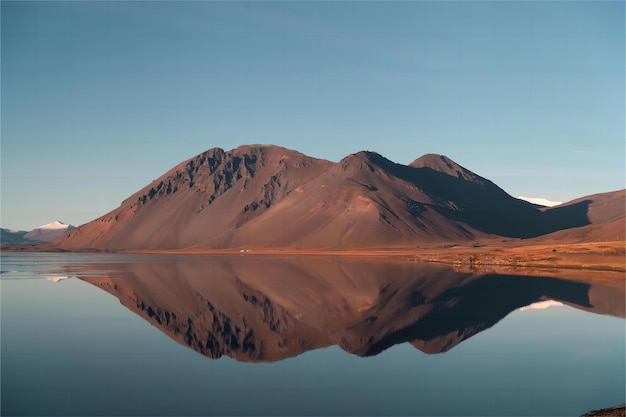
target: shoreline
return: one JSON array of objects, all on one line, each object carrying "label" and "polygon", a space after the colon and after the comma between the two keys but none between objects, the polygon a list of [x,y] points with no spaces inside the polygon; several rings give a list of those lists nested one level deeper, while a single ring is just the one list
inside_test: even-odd
[{"label": "shoreline", "polygon": [[622,403],[622,405],[614,407],[605,408],[596,410],[592,410],[585,414],[580,417],[621,417],[626,416],[626,405]]},{"label": "shoreline", "polygon": [[103,250],[94,249],[70,250],[55,248],[49,245],[3,245],[1,250],[8,252],[58,252],[83,253],[171,254],[180,255],[245,256],[339,256],[362,257],[402,257],[409,261],[418,262],[436,263],[471,269],[534,268],[626,272],[626,246],[624,241],[579,243],[558,243],[522,244],[518,241],[501,244],[489,244],[467,246],[459,245],[426,245],[414,248],[387,248],[338,250],[282,248],[278,249],[256,248],[239,248],[217,249],[195,248],[166,250],[162,249],[156,250],[147,249]]}]

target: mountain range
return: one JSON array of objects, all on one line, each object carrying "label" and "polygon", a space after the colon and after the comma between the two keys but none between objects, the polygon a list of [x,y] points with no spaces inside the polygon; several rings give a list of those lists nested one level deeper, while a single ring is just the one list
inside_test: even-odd
[{"label": "mountain range", "polygon": [[74,226],[63,223],[59,221],[55,221],[50,223],[40,226],[30,231],[14,230],[2,228],[1,231],[1,239],[2,243],[12,244],[17,243],[47,243],[55,240],[65,232],[74,228]]},{"label": "mountain range", "polygon": [[63,233],[52,245],[60,249],[147,250],[243,248],[346,249],[408,248],[424,243],[467,242],[495,239],[560,239],[579,242],[589,238],[624,240],[624,190],[581,198],[555,207],[541,207],[513,197],[489,180],[470,171],[443,155],[427,154],[407,165],[397,164],[374,152],[364,151],[349,155],[337,163],[310,157],[296,151],[272,145],[245,145],[229,151],[213,148],[181,163],[122,202],[118,208],[77,228]]}]

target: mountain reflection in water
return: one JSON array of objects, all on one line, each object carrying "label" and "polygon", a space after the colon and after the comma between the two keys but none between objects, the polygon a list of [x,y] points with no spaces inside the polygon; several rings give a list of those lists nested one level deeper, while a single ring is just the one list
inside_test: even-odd
[{"label": "mountain reflection in water", "polygon": [[552,300],[595,313],[624,317],[624,279],[596,279],[598,272],[589,279],[577,278],[573,280],[548,276],[486,274],[456,271],[449,267],[387,259],[331,257],[267,258],[247,257],[185,257],[184,262],[127,264],[123,272],[91,277],[80,274],[81,279],[103,289],[118,298],[122,304],[178,342],[210,358],[226,355],[241,361],[275,361],[294,356],[309,350],[334,345],[359,356],[375,355],[394,345],[407,342],[425,353],[442,353],[495,324],[512,311],[539,301]]}]

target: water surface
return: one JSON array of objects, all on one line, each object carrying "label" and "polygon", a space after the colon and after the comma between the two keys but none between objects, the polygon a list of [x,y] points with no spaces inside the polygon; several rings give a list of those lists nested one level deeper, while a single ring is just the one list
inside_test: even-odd
[{"label": "water surface", "polygon": [[487,274],[390,259],[330,257],[180,256],[89,254],[2,254],[1,281],[2,415],[556,415],[579,415],[589,410],[624,403],[624,274],[539,271],[519,275]]}]

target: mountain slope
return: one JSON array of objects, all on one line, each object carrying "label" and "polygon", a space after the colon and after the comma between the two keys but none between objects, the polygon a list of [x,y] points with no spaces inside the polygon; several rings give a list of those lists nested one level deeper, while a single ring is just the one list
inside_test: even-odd
[{"label": "mountain slope", "polygon": [[[246,224],[233,242],[237,245],[244,245],[254,236],[263,237],[255,243],[263,246],[323,248],[337,249],[349,247],[355,248],[370,247],[394,247],[411,245],[419,241],[469,240],[483,234],[446,219],[423,203],[433,203],[430,199],[414,187],[384,171],[371,162],[368,153],[362,152],[347,157],[310,181],[297,188],[294,196],[279,203],[268,213]],[[273,230],[285,231],[283,226],[287,220],[289,225],[288,233],[272,234]]]},{"label": "mountain slope", "polygon": [[261,215],[292,192],[297,185],[318,175],[333,163],[309,157],[294,151],[274,146],[252,146],[241,147],[227,152],[218,148],[211,149],[178,165],[158,179],[123,201],[119,208],[81,227],[54,243],[64,248],[106,248],[110,249],[131,248],[166,249],[198,246],[207,247],[228,247],[233,236],[233,231],[252,219]]},{"label": "mountain slope", "polygon": [[571,210],[571,207],[583,204],[588,207],[587,214],[590,224],[579,227],[565,229],[538,238],[537,240],[554,241],[568,241],[574,243],[584,242],[613,241],[625,240],[626,236],[626,190],[618,190],[618,191],[596,194],[580,198],[563,204],[563,205],[552,208],[546,209],[546,213],[550,213],[554,210]]},{"label": "mountain slope", "polygon": [[443,156],[427,155],[416,160],[408,166],[393,163],[377,155],[375,158],[383,169],[423,190],[435,203],[434,207],[440,214],[449,219],[461,222],[485,233],[501,236],[521,238],[531,238],[566,228],[582,226],[590,223],[586,215],[587,201],[577,202],[568,207],[557,208],[552,211],[544,213],[531,204],[512,197],[492,182],[473,173]]},{"label": "mountain slope", "polygon": [[443,156],[428,154],[407,166],[397,164],[373,152],[360,152],[346,157],[338,163],[312,158],[295,151],[271,145],[249,145],[226,151],[215,147],[178,165],[127,199],[115,210],[68,233],[54,242],[54,246],[66,249],[112,249],[240,248],[244,247],[334,249],[411,247],[424,242],[464,242],[501,236],[520,238],[536,237],[563,229],[588,225],[587,211],[589,202],[584,200],[543,212],[530,203],[513,198],[490,181],[475,174]]}]

